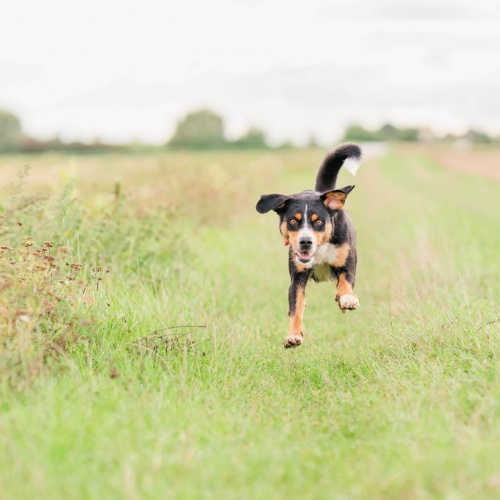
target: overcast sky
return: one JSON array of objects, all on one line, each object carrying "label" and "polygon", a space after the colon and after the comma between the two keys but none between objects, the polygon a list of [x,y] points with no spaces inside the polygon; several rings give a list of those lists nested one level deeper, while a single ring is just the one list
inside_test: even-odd
[{"label": "overcast sky", "polygon": [[430,0],[271,0],[72,0],[0,0],[0,107],[10,109],[21,117],[25,133],[46,139],[59,133],[64,139],[163,142],[173,133],[176,122],[185,112],[205,106],[223,115],[229,135],[234,137],[252,124],[264,128],[274,142],[287,139],[304,143],[312,133],[325,144],[336,141],[347,123],[356,122],[376,126],[388,120],[400,125],[430,125],[438,131],[460,131],[469,125],[500,134],[500,1]]}]

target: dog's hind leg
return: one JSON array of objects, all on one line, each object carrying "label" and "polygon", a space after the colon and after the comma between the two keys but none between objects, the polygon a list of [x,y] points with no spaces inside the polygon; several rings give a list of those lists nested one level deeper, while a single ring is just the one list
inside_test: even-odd
[{"label": "dog's hind leg", "polygon": [[291,269],[291,279],[292,279],[289,290],[289,312],[290,322],[288,335],[284,342],[284,347],[289,348],[296,347],[302,344],[303,338],[303,317],[305,306],[305,288],[311,271],[307,269],[300,272]]}]

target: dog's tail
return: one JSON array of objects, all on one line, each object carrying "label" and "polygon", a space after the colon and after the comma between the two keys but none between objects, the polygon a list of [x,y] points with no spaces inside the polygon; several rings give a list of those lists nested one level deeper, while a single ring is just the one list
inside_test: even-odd
[{"label": "dog's tail", "polygon": [[317,174],[315,190],[322,193],[335,189],[337,177],[339,170],[343,166],[353,175],[355,175],[360,165],[361,157],[361,149],[356,144],[344,144],[327,154],[323,161]]}]

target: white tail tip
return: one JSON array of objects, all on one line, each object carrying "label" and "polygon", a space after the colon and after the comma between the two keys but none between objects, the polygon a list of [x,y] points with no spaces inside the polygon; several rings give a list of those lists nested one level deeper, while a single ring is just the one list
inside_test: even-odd
[{"label": "white tail tip", "polygon": [[355,176],[360,166],[360,160],[355,158],[351,157],[349,158],[348,158],[344,161],[343,166],[346,170],[354,176]]}]

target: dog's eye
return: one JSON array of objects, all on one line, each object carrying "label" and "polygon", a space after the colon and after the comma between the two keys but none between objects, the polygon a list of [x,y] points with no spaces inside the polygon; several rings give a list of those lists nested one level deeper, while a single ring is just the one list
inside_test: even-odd
[{"label": "dog's eye", "polygon": [[297,224],[297,220],[294,218],[293,218],[289,220],[289,222],[291,225],[295,225]]},{"label": "dog's eye", "polygon": [[315,225],[320,226],[325,222],[321,219],[318,219],[315,221]]}]

